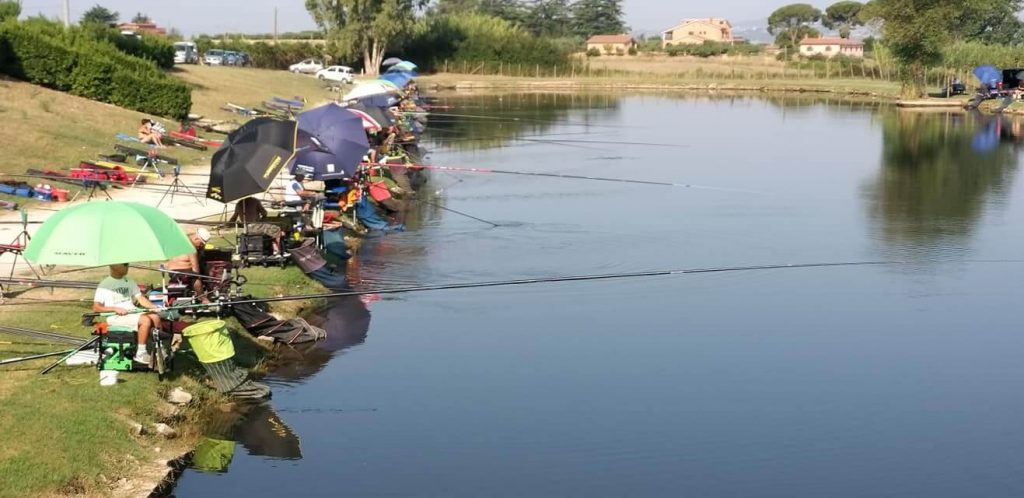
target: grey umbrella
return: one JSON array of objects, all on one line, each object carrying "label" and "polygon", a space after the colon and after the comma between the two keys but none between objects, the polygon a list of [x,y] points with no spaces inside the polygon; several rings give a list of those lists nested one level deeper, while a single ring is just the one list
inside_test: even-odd
[{"label": "grey umbrella", "polygon": [[395,57],[391,57],[389,58],[384,60],[381,65],[384,66],[392,66],[398,64],[402,62],[402,59]]}]

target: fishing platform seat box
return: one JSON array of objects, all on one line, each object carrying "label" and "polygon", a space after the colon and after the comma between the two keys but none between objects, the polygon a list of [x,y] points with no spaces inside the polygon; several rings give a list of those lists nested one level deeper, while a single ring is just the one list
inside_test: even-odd
[{"label": "fishing platform seat box", "polygon": [[243,256],[264,256],[269,255],[272,251],[272,241],[269,236],[262,234],[244,234],[239,237],[239,253]]}]

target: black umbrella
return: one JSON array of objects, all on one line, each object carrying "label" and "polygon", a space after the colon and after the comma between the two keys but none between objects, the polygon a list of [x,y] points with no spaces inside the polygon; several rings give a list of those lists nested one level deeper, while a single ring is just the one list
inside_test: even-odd
[{"label": "black umbrella", "polygon": [[266,191],[280,171],[291,159],[295,153],[298,131],[296,122],[262,117],[254,119],[228,135],[222,146],[215,152],[212,159],[210,181],[207,193],[208,198],[226,203]]}]

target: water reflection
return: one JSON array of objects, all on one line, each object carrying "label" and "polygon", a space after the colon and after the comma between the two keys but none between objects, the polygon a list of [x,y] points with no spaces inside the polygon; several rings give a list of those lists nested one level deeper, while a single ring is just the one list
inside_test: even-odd
[{"label": "water reflection", "polygon": [[864,188],[874,239],[882,241],[886,255],[899,259],[921,259],[961,252],[965,249],[974,228],[988,208],[1004,201],[1016,170],[1019,148],[1023,139],[1021,121],[1001,116],[955,113],[886,112],[881,118],[883,141],[880,173],[875,180]]},{"label": "water reflection", "polygon": [[[556,126],[563,125],[580,129],[557,136],[572,135],[583,132],[591,126],[601,127],[618,112],[620,97],[615,95],[558,93],[524,93],[492,96],[461,97],[457,99],[439,101],[439,106],[450,106],[450,109],[437,109],[431,113],[425,140],[432,145],[442,145],[459,150],[475,150],[506,146],[517,139],[542,138],[558,139],[544,132]],[[528,140],[524,145],[531,145]]]}]

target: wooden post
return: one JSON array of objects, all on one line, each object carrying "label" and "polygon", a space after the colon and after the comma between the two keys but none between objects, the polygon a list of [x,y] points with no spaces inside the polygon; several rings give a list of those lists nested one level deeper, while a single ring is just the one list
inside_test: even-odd
[{"label": "wooden post", "polygon": [[539,78],[539,64],[536,64],[535,69],[535,77],[538,78]]}]

